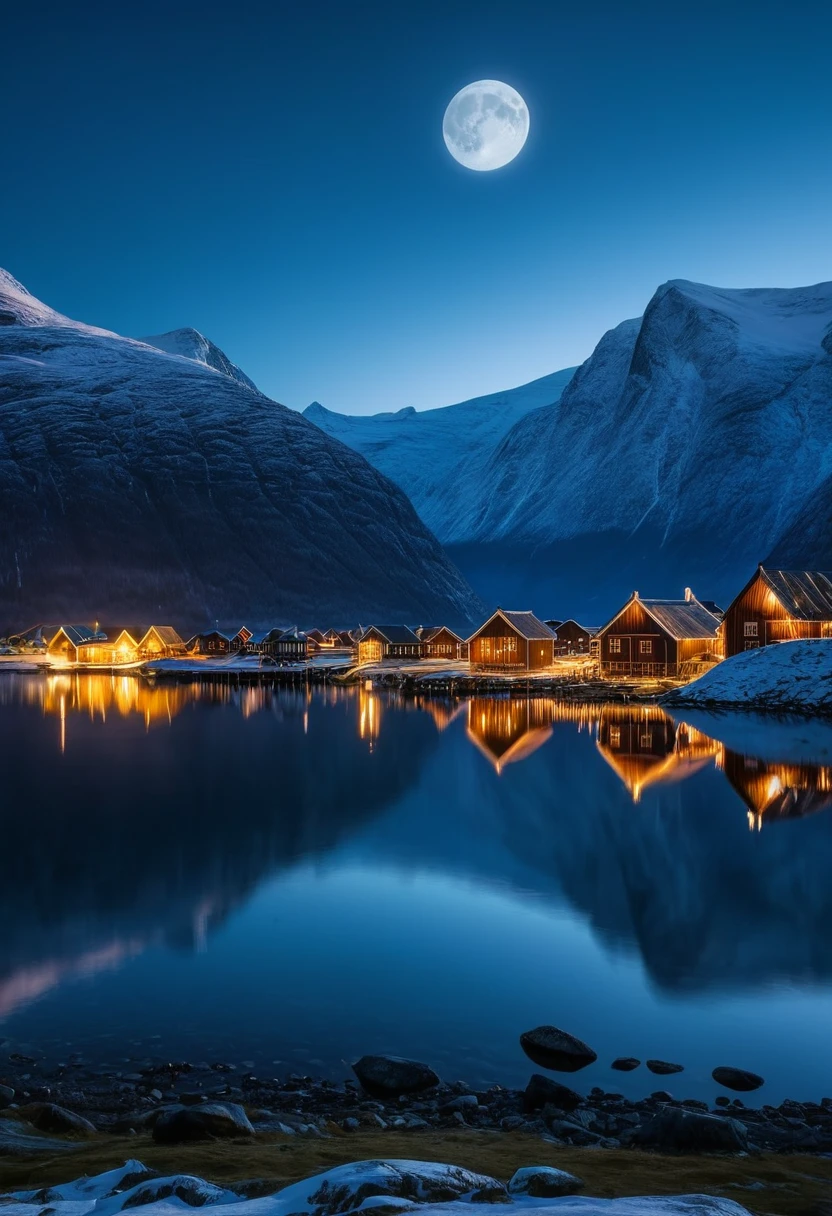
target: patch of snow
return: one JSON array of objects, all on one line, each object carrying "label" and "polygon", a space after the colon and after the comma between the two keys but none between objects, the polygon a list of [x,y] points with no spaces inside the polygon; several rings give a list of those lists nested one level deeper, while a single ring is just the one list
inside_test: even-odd
[{"label": "patch of snow", "polygon": [[198,331],[192,328],[181,328],[167,333],[140,338],[140,341],[156,349],[174,356],[190,359],[233,379],[254,391],[259,392],[252,380],[235,364],[228,358],[222,350]]},{"label": "patch of snow", "polygon": [[747,651],[725,660],[688,685],[666,695],[662,700],[666,706],[680,705],[707,706],[717,705],[765,708],[832,710],[832,639],[786,641]]}]

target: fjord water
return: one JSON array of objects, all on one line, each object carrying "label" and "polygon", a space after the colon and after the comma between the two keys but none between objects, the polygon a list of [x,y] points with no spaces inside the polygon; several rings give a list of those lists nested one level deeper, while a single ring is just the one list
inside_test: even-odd
[{"label": "fjord water", "polygon": [[[350,690],[146,682],[133,676],[2,676],[0,680],[4,778],[0,810],[0,1053],[30,1048],[56,1063],[77,1052],[92,1062],[130,1071],[126,1061],[154,1058],[251,1062],[259,1076],[298,1072],[343,1077],[347,1062],[368,1051],[423,1058],[449,1079],[522,1085],[533,1068],[517,1044],[520,1031],[551,1022],[588,1040],[599,1062],[569,1080],[580,1088],[602,1085],[635,1097],[667,1085],[678,1096],[713,1098],[712,1067],[722,1064],[751,1068],[768,1078],[759,1100],[816,1099],[832,1091],[828,1047],[832,990],[832,726],[738,715],[670,717],[657,707],[567,705],[548,698],[441,700]],[[683,1062],[679,1077],[614,1073],[608,1065],[618,1054]]]}]

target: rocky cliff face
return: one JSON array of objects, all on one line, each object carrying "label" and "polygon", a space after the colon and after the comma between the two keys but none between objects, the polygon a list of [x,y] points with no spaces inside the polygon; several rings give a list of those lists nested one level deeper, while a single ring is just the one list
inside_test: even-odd
[{"label": "rocky cliff face", "polygon": [[72,321],[39,302],[7,273],[0,272],[0,615],[0,625],[22,627],[37,619],[161,618],[188,629],[219,619],[244,620],[251,626],[296,622],[346,624],[378,618],[468,621],[481,607],[401,491],[351,450],[293,412],[261,395],[211,343],[189,344],[198,357],[167,351]]},{"label": "rocky cliff face", "polygon": [[[729,600],[757,564],[769,555],[782,564],[832,566],[832,283],[797,289],[724,290],[678,280],[659,287],[641,319],[625,321],[605,335],[555,403],[524,412],[482,459],[472,451],[473,478],[459,478],[449,492],[441,486],[427,505],[415,494],[416,506],[482,592],[506,602],[509,597],[548,615],[589,617],[588,624],[601,623],[636,587],[645,594],[674,595],[690,584],[701,594]],[[392,469],[395,452],[364,447],[368,459]],[[399,469],[393,476],[403,486],[413,474]],[[411,451],[396,439],[401,464]]]}]

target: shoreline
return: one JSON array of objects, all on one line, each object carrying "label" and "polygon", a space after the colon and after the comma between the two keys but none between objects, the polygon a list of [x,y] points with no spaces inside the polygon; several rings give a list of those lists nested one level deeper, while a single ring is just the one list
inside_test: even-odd
[{"label": "shoreline", "polygon": [[[749,1094],[718,1097],[715,1103],[675,1096],[661,1086],[666,1074],[655,1075],[656,1090],[640,1100],[595,1087],[585,1096],[568,1087],[569,1075],[541,1075],[530,1062],[530,1082],[524,1090],[495,1085],[480,1090],[462,1081],[442,1082],[426,1065],[403,1061],[434,1080],[406,1093],[364,1087],[352,1072],[339,1082],[292,1072],[286,1077],[259,1077],[228,1063],[148,1062],[125,1064],[124,1070],[91,1069],[72,1061],[63,1066],[43,1067],[41,1060],[14,1054],[0,1065],[0,1121],[21,1120],[32,1135],[48,1132],[80,1130],[109,1136],[153,1135],[155,1124],[165,1112],[218,1105],[244,1111],[250,1123],[249,1134],[320,1140],[360,1133],[444,1133],[463,1130],[529,1136],[563,1148],[674,1150],[682,1147],[692,1128],[700,1151],[713,1151],[832,1154],[832,1096],[817,1102],[786,1099],[778,1105],[748,1106]],[[676,1089],[684,1084],[679,1073],[673,1079]],[[64,1115],[43,1114],[55,1107]]]}]

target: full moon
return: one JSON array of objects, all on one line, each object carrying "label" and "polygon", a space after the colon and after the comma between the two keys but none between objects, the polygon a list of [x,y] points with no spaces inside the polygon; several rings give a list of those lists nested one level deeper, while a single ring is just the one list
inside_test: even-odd
[{"label": "full moon", "polygon": [[475,171],[489,171],[503,167],[516,157],[525,144],[529,129],[529,111],[521,95],[510,86],[500,81],[480,80],[464,87],[452,99],[446,109],[443,121],[443,136],[449,152],[462,165]]}]

